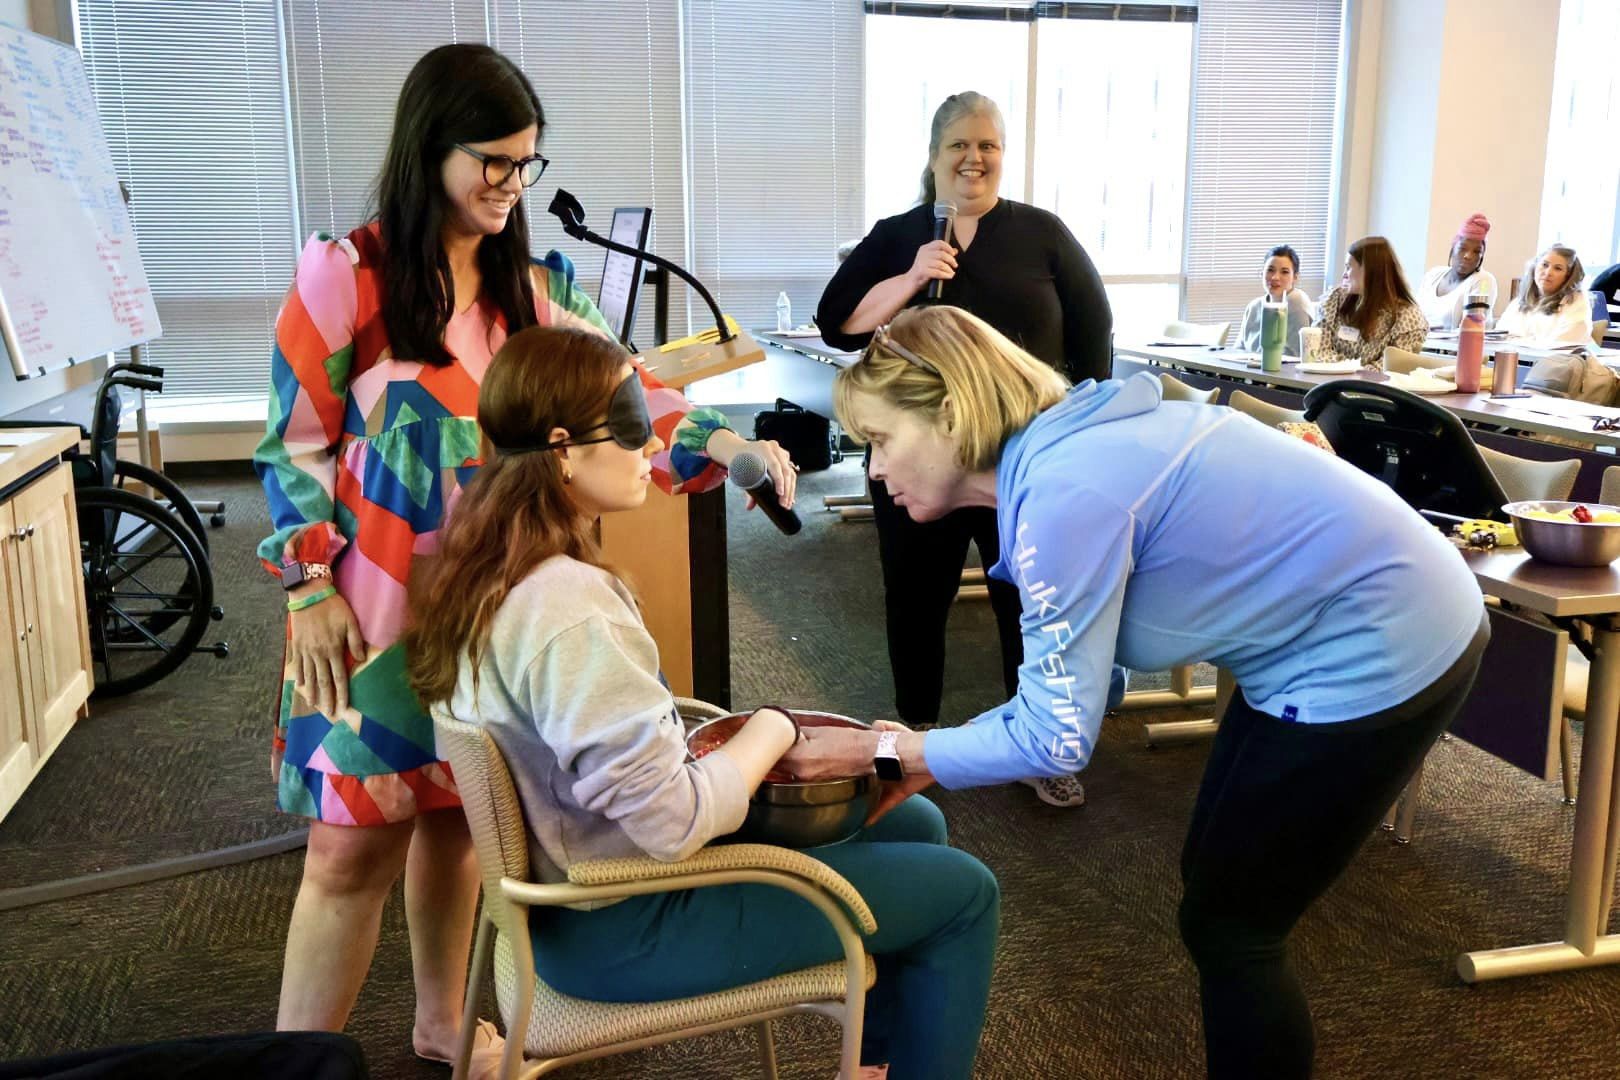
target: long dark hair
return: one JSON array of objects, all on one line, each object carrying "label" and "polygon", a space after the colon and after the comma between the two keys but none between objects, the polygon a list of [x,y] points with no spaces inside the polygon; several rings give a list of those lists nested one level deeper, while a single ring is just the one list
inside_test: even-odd
[{"label": "long dark hair", "polygon": [[475,673],[495,616],[510,591],[543,561],[558,553],[592,565],[604,566],[592,519],[568,495],[558,453],[546,452],[500,455],[496,447],[520,447],[544,441],[554,427],[579,432],[599,421],[629,356],[614,339],[574,328],[533,327],[508,339],[494,356],[480,386],[478,410],[485,462],[461,494],[439,535],[439,550],[414,573],[408,587],[409,610],[426,616],[412,621],[404,633],[409,683],[426,705],[447,700],[455,688],[461,656],[470,655]]},{"label": "long dark hair", "polygon": [[1347,296],[1340,306],[1341,321],[1356,328],[1364,337],[1374,334],[1386,314],[1393,318],[1397,307],[1416,304],[1393,248],[1382,236],[1369,236],[1350,244],[1349,253],[1363,268],[1363,286],[1360,294]]},{"label": "long dark hair", "polygon": [[[432,49],[414,65],[401,90],[385,162],[377,181],[374,199],[384,252],[382,316],[393,355],[445,367],[453,361],[443,344],[443,333],[454,312],[454,294],[441,236],[447,202],[441,179],[442,164],[456,143],[474,143],[507,137],[533,124],[543,132],[545,120],[540,103],[526,76],[502,54],[483,44],[451,44]],[[527,220],[521,198],[510,212],[503,232],[483,239],[477,253],[483,291],[503,315],[509,335],[535,323]]]}]

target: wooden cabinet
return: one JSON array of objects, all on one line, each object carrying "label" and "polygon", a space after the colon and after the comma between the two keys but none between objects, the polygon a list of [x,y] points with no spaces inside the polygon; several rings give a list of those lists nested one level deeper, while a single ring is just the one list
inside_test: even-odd
[{"label": "wooden cabinet", "polygon": [[5,815],[84,710],[91,687],[91,665],[77,523],[70,470],[57,456],[72,445],[71,433],[53,429],[0,431],[0,818]]},{"label": "wooden cabinet", "polygon": [[[30,737],[24,702],[31,699],[31,688],[25,696],[24,680],[27,663],[25,634],[19,619],[12,611],[13,600],[21,596],[21,589],[9,548],[9,540],[0,540],[0,817],[17,800],[34,771],[34,747]],[[9,509],[0,513],[0,527],[8,527],[5,536],[9,535]]]}]

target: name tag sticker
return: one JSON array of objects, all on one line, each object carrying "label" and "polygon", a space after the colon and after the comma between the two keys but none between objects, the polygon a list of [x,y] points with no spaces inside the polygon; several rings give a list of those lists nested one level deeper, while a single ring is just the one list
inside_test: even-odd
[{"label": "name tag sticker", "polygon": [[1342,326],[1338,328],[1337,336],[1339,340],[1349,343],[1357,343],[1362,339],[1359,330],[1351,326]]}]

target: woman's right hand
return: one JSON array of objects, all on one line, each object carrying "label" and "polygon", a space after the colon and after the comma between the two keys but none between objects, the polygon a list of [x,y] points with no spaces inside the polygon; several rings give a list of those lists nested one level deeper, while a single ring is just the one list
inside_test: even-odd
[{"label": "woman's right hand", "polygon": [[[365,645],[357,619],[344,598],[339,593],[291,614],[289,651],[298,692],[329,718],[337,719],[349,705],[347,653],[358,660],[365,656]],[[290,594],[296,599],[300,589]]]},{"label": "woman's right hand", "polygon": [[933,240],[919,248],[908,276],[916,291],[921,290],[933,279],[948,280],[954,277],[957,262],[955,249],[945,240]]}]

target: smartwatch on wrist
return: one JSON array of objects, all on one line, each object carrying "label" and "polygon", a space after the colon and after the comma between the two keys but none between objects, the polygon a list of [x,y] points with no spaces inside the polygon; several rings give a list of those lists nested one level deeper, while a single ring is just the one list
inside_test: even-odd
[{"label": "smartwatch on wrist", "polygon": [[290,590],[310,581],[319,579],[330,580],[332,576],[331,568],[328,564],[295,562],[288,564],[284,564],[281,569],[281,585],[286,590]]},{"label": "smartwatch on wrist", "polygon": [[891,730],[880,731],[873,762],[875,770],[880,780],[889,781],[901,781],[905,775],[897,748],[898,732]]}]

